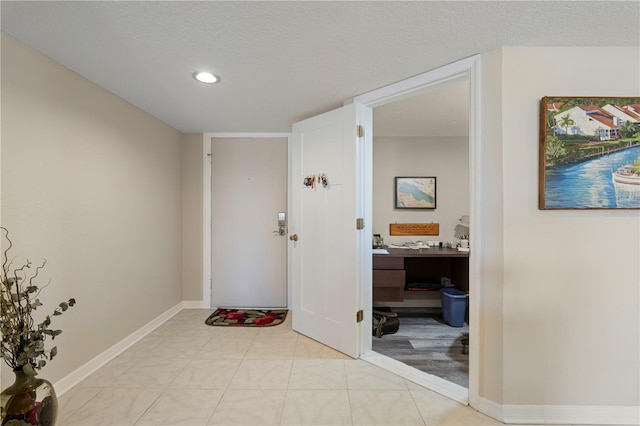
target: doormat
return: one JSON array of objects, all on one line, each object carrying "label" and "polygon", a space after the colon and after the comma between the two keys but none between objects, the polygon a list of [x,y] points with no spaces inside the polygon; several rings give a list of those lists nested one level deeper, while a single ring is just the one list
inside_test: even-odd
[{"label": "doormat", "polygon": [[274,310],[242,309],[224,308],[217,308],[205,321],[206,324],[212,326],[273,326],[281,324],[287,316],[288,310],[284,309]]}]

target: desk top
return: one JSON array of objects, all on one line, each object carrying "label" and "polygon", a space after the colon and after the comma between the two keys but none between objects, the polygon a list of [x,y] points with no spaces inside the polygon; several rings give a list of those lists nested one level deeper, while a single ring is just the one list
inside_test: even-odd
[{"label": "desk top", "polygon": [[469,252],[458,251],[456,248],[434,247],[429,248],[413,249],[386,248],[389,254],[373,254],[373,256],[386,257],[463,257],[461,258],[469,257]]}]

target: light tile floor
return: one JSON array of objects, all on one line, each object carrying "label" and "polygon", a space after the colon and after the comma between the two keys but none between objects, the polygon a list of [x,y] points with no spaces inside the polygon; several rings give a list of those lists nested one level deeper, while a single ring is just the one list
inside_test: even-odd
[{"label": "light tile floor", "polygon": [[355,360],[293,331],[290,315],[284,323],[275,327],[245,328],[212,327],[203,324],[211,310],[182,310],[167,322],[59,398],[59,426],[82,425],[187,425],[191,426],[224,425],[492,425],[502,424],[488,417],[361,360]]}]

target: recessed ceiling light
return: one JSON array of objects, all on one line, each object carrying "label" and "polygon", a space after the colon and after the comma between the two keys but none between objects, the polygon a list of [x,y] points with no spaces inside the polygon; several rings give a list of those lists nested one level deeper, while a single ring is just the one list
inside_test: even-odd
[{"label": "recessed ceiling light", "polygon": [[193,73],[192,76],[194,79],[200,82],[209,84],[216,83],[220,81],[220,77],[211,73],[207,72],[202,72],[198,71]]}]

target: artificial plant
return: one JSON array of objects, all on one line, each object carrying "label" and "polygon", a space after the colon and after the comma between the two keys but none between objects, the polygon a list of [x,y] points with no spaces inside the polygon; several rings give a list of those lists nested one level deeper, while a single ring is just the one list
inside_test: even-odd
[{"label": "artificial plant", "polygon": [[49,337],[53,340],[63,332],[58,329],[51,329],[52,317],[60,315],[76,303],[73,298],[61,303],[56,307],[51,315],[47,315],[41,322],[37,323],[33,316],[33,312],[42,305],[39,296],[43,288],[47,287],[49,283],[39,288],[36,281],[39,277],[40,271],[46,266],[46,259],[42,259],[41,263],[37,265],[28,260],[17,265],[8,256],[13,245],[6,228],[0,227],[7,245],[2,254],[2,269],[0,273],[1,287],[1,307],[0,330],[2,337],[1,353],[4,360],[14,371],[22,371],[28,375],[35,376],[40,369],[46,365],[47,361],[53,359],[57,353],[57,346],[45,349],[45,340]]}]

